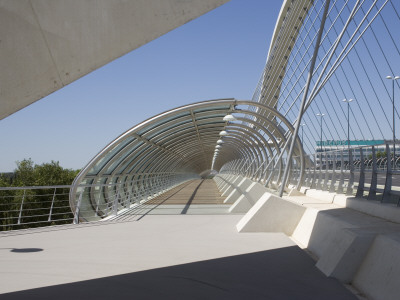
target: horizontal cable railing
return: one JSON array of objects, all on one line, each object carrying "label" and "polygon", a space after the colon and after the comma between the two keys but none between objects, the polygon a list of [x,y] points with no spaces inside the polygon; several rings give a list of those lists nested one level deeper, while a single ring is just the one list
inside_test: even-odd
[{"label": "horizontal cable railing", "polygon": [[[138,207],[161,194],[189,180],[193,179],[193,176],[176,176],[173,178],[156,178],[150,178],[147,182],[137,181],[127,183],[107,184],[92,184],[75,186],[69,185],[39,186],[13,187],[0,187],[0,231],[22,229],[54,225],[71,224],[77,224],[84,221],[106,220],[118,215],[121,211]],[[73,188],[77,196],[77,201],[70,205],[70,194]],[[89,200],[93,198],[95,202]]]},{"label": "horizontal cable railing", "polygon": [[25,228],[65,224],[72,223],[73,217],[69,203],[69,197],[70,185],[59,185],[57,186],[42,186],[20,187],[0,187],[0,230],[24,229]]}]

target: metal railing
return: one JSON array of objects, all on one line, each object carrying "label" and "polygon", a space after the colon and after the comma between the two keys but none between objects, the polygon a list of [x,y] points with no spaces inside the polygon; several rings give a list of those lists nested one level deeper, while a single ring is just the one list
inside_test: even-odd
[{"label": "metal railing", "polygon": [[[299,157],[293,157],[289,174],[288,186],[296,187],[303,187],[320,190],[327,191],[334,193],[352,195],[356,197],[380,201],[383,203],[393,203],[400,207],[400,157],[393,158],[391,152],[392,145],[386,144],[378,145],[358,147],[347,149],[319,152],[305,157],[305,164],[304,173],[301,175],[301,167]],[[220,173],[240,175],[262,184],[275,193],[278,188],[281,184],[282,176],[282,167],[288,162],[282,158],[282,166],[278,168],[269,167],[262,174],[252,167],[252,161],[248,160],[238,160],[226,165]],[[378,147],[380,149],[385,148],[384,152],[377,152]]]},{"label": "metal railing", "polygon": [[5,230],[20,229],[52,225],[68,224],[72,222],[73,218],[69,203],[69,196],[70,186],[66,185],[60,185],[56,186],[42,186],[20,187],[0,187],[0,230]]},{"label": "metal railing", "polygon": [[69,185],[47,186],[13,187],[0,187],[0,231],[55,225],[78,223],[87,221],[106,220],[110,217],[115,217],[122,211],[136,207],[181,184],[194,178],[191,176],[184,176],[180,175],[162,178],[149,176],[146,182],[139,181],[110,184],[91,184],[75,186]]},{"label": "metal railing", "polygon": [[[91,184],[75,186],[64,185],[54,186],[12,187],[0,187],[0,231],[44,226],[77,223],[86,221],[107,220],[129,209],[137,207],[165,192],[193,178],[183,174],[161,176],[148,176],[145,183],[143,180],[110,184]],[[306,157],[304,174],[301,174],[300,164],[296,158],[292,160],[290,171],[289,184],[299,187],[299,180],[302,180],[300,186],[307,188],[328,191],[334,193],[351,195],[362,198],[400,205],[400,157],[392,158],[390,145],[386,143],[384,156],[377,157],[376,146],[362,147],[322,152]],[[268,168],[264,170],[250,160],[238,160],[225,167],[221,173],[227,173],[241,175],[263,184],[273,191],[280,185],[281,168],[272,169]]]},{"label": "metal railing", "polygon": [[[378,157],[376,148],[381,145],[360,147],[341,150],[323,152],[319,152],[308,158],[309,164],[306,168],[302,184],[303,187],[336,193],[350,195],[360,198],[365,198],[369,200],[377,200],[383,203],[391,203],[400,206],[400,157],[393,158],[390,145],[386,143],[385,147],[384,156]],[[291,184],[297,184],[298,180],[298,170],[294,169],[290,181]]]}]

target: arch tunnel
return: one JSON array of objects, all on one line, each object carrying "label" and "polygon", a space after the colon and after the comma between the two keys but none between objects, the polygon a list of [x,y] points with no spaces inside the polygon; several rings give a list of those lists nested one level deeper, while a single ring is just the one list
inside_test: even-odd
[{"label": "arch tunnel", "polygon": [[[271,188],[278,186],[281,182],[286,151],[284,146],[294,129],[290,122],[275,109],[257,102],[232,99],[219,99],[194,103],[176,108],[155,116],[131,128],[114,140],[95,156],[82,170],[75,179],[70,194],[70,205],[75,214],[75,221],[90,221],[103,219],[141,204],[187,181],[206,176],[212,176],[218,173],[241,175]],[[297,170],[296,185],[300,186],[304,169],[304,155],[300,141],[297,137],[295,154],[291,160],[291,170]]]}]

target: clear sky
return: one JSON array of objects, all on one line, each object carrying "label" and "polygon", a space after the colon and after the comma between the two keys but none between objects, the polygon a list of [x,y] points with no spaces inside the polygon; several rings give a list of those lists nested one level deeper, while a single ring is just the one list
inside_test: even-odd
[{"label": "clear sky", "polygon": [[12,115],[0,121],[0,135],[2,139],[0,151],[0,172],[13,171],[16,166],[15,162],[29,157],[37,164],[54,160],[59,162],[62,167],[76,169],[84,167],[90,159],[115,138],[128,129],[148,118],[169,109],[194,102],[212,99],[233,97],[239,99],[250,99],[253,93],[266,61],[269,45],[282,2],[278,0],[232,0],[226,4],[178,28],[89,74],[67,86]]}]

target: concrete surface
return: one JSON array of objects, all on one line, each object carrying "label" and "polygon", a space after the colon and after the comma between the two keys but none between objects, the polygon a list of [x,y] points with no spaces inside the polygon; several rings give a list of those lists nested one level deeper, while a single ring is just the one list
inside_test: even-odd
[{"label": "concrete surface", "polygon": [[[287,196],[282,199],[278,197],[265,194],[259,200],[237,224],[237,230],[249,232],[284,232],[291,237],[300,245],[310,251],[317,261],[316,266],[327,276],[336,278],[342,282],[351,284],[371,299],[397,299],[400,292],[400,261],[397,257],[400,250],[400,224],[337,205],[332,197],[322,198],[325,194],[321,192],[320,199],[303,196]],[[379,279],[375,278],[378,273]],[[371,213],[375,212],[370,208]]]},{"label": "concrete surface", "polygon": [[238,232],[283,232],[290,237],[297,226],[299,221],[304,214],[305,208],[276,196],[269,193],[265,193],[250,210],[246,214],[237,225]]},{"label": "concrete surface", "polygon": [[0,235],[1,246],[0,253],[0,287],[1,299],[145,299],[333,299],[357,299],[335,279],[326,277],[315,268],[313,260],[282,233],[238,233],[234,226],[242,216],[235,215],[205,216],[184,215],[172,216],[152,216],[144,217],[140,222],[106,222],[89,225],[62,226],[23,231]]},{"label": "concrete surface", "polygon": [[232,213],[245,213],[249,211],[253,206],[267,191],[267,189],[262,185],[256,182],[251,182],[251,183],[245,190],[237,199],[234,203],[229,210]]},{"label": "concrete surface", "polygon": [[[243,178],[238,182],[239,177],[238,179],[233,182],[233,188],[232,188],[230,193],[227,196],[224,203],[234,203],[246,190],[246,189],[254,182],[247,178]],[[224,196],[226,195],[226,192],[221,194]]]},{"label": "concrete surface", "polygon": [[227,177],[226,180],[226,184],[220,189],[221,193],[222,196],[226,196],[227,197],[231,194],[233,190],[237,188],[238,184],[243,180],[243,177],[241,176],[234,176],[230,177]]},{"label": "concrete surface", "polygon": [[82,1],[78,0],[64,1],[41,0],[0,1],[0,32],[1,40],[0,63],[2,70],[0,77],[1,98],[0,103],[0,119],[5,117],[70,83],[113,60],[147,43],[181,25],[227,2],[229,0],[137,0],[133,1],[113,0]]},{"label": "concrete surface", "polygon": [[304,189],[304,193],[310,198],[322,200],[326,202],[333,203],[341,207],[351,208],[352,209],[373,216],[397,223],[400,223],[400,207],[398,207],[394,204],[390,203],[382,203],[379,201],[356,198],[354,196],[350,196],[343,194],[330,193],[326,191],[324,191],[313,189]]},{"label": "concrete surface", "polygon": [[381,235],[376,238],[365,259],[365,263],[361,265],[353,281],[353,285],[359,289],[365,291],[366,296],[370,299],[383,300],[393,300],[399,298],[400,268],[400,232],[385,235]]}]

